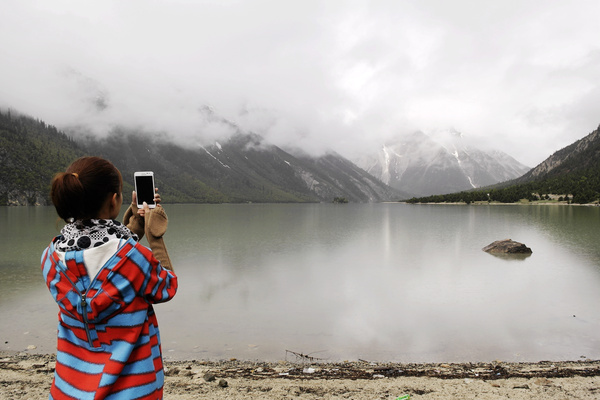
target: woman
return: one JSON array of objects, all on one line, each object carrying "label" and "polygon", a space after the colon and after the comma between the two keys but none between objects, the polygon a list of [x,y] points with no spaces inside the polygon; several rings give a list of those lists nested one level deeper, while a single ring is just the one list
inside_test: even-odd
[{"label": "woman", "polygon": [[[83,157],[72,163],[64,173],[57,174],[52,181],[51,197],[60,218],[67,222],[60,235],[54,238],[42,256],[42,270],[47,286],[59,306],[59,314],[56,368],[49,399],[162,399],[164,379],[160,338],[157,321],[152,304],[170,300],[176,294],[177,282],[162,237],[167,227],[167,217],[161,205],[150,210],[145,202],[143,209],[138,210],[134,191],[132,204],[126,212],[123,225],[116,220],[122,204],[122,176],[110,161],[95,157]],[[137,242],[145,233],[151,250]],[[155,199],[158,204],[161,198],[156,193]]]}]

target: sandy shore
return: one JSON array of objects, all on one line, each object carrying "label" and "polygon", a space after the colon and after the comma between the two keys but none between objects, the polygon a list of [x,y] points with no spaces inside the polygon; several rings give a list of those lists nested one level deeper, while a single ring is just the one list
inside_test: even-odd
[{"label": "sandy shore", "polygon": [[[273,363],[234,361],[219,362],[195,361],[166,361],[165,399],[370,399],[395,399],[403,395],[408,395],[412,399],[600,399],[600,361],[520,363],[414,364],[392,364],[360,362],[336,363],[295,363],[285,362]],[[47,399],[54,368],[54,357],[50,355],[0,352],[0,398],[7,400],[28,400]]]}]

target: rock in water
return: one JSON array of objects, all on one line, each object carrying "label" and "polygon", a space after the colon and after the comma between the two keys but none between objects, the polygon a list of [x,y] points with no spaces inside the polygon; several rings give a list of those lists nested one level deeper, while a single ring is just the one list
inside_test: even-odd
[{"label": "rock in water", "polygon": [[484,251],[489,253],[512,254],[531,254],[532,250],[524,244],[514,241],[510,239],[505,239],[503,240],[496,241],[481,249]]}]

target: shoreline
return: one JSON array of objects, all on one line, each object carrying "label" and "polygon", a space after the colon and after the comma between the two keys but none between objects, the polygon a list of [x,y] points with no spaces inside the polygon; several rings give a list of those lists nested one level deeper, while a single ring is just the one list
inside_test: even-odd
[{"label": "shoreline", "polygon": [[[600,360],[518,362],[440,363],[380,363],[361,361],[336,363],[311,361],[299,362],[282,361],[278,362],[242,361],[232,359],[228,361],[205,361],[199,360],[177,361],[165,360],[165,399],[278,399],[283,398],[320,399],[392,399],[409,394],[411,399],[495,399],[500,398],[523,399],[539,399],[566,398],[595,399],[600,396]],[[47,399],[54,371],[55,355],[0,351],[0,399],[25,400]]]},{"label": "shoreline", "polygon": [[581,206],[586,207],[595,207],[600,206],[599,202],[591,203],[572,203],[549,201],[527,201],[507,203],[497,202],[478,201],[470,203],[460,202],[422,202],[410,203],[406,200],[397,202],[401,204],[418,205],[451,205],[474,206],[539,206],[537,205],[546,206],[573,206],[577,207]]}]

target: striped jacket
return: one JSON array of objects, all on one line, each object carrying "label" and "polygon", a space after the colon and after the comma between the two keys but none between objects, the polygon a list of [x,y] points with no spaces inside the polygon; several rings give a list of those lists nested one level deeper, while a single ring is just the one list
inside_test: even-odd
[{"label": "striped jacket", "polygon": [[130,239],[124,242],[117,251],[92,279],[88,276],[83,257],[83,251],[72,251],[65,253],[64,262],[60,260],[53,243],[43,252],[41,266],[46,283],[59,308],[59,312],[56,368],[49,399],[99,399],[124,400],[143,399],[151,400],[162,399],[164,380],[160,338],[157,321],[152,304],[168,301],[175,295],[177,288],[177,278],[174,273],[163,268],[153,256],[151,251],[134,240]]}]

